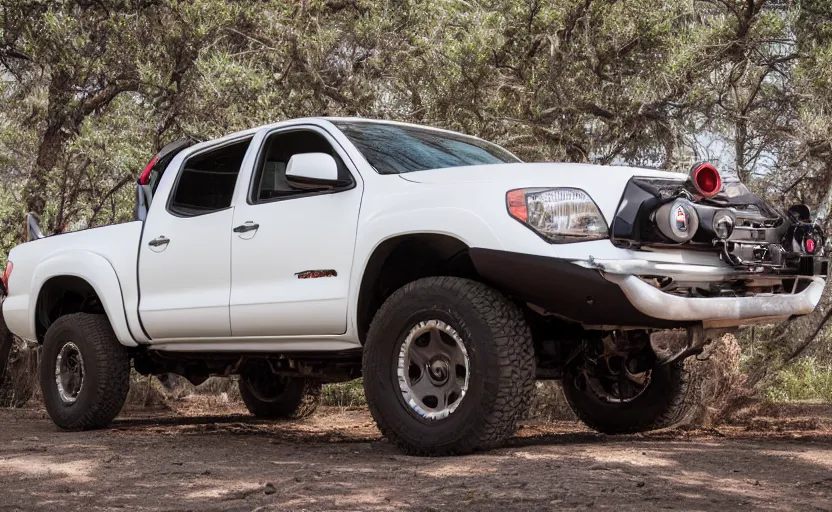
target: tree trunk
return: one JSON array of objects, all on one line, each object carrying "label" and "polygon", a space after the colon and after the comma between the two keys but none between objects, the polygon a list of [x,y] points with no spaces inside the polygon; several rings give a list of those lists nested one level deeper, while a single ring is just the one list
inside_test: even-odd
[{"label": "tree trunk", "polygon": [[49,84],[48,105],[46,123],[46,128],[40,139],[34,168],[30,171],[23,193],[23,200],[27,212],[32,212],[42,217],[46,209],[47,187],[49,180],[49,175],[56,165],[67,136],[65,125],[68,120],[67,108],[72,99],[71,74],[65,70],[59,69],[52,72]]},{"label": "tree trunk", "polygon": [[46,197],[49,173],[53,170],[56,164],[65,139],[64,135],[61,131],[61,124],[49,126],[45,132],[39,145],[35,166],[29,174],[24,191],[24,202],[27,212],[33,212],[42,217],[46,206]]},{"label": "tree trunk", "polygon": [[749,177],[746,167],[745,155],[746,151],[746,146],[748,139],[748,130],[747,121],[743,118],[737,120],[735,127],[735,158],[737,177],[743,182],[747,182]]}]

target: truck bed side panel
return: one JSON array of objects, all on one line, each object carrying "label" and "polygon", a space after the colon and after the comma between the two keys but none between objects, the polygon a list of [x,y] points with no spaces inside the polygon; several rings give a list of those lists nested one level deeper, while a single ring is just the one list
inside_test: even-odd
[{"label": "truck bed side panel", "polygon": [[31,340],[36,339],[35,312],[41,286],[51,278],[60,275],[75,275],[90,280],[96,280],[88,269],[81,275],[80,267],[90,268],[100,264],[102,277],[101,282],[89,282],[97,291],[109,314],[119,340],[124,344],[133,345],[146,339],[140,325],[137,312],[139,293],[137,282],[137,251],[142,225],[140,221],[92,229],[50,237],[20,245],[12,250],[8,258],[15,264],[9,285],[9,295],[3,304],[3,313],[10,330],[20,337]]}]

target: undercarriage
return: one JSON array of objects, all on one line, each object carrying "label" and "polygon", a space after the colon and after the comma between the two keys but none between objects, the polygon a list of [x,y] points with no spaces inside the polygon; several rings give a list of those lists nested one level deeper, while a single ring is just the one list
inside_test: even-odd
[{"label": "undercarriage", "polygon": [[701,324],[679,329],[661,330],[632,329],[628,330],[586,330],[577,325],[555,319],[538,317],[534,327],[537,362],[536,378],[540,380],[554,380],[563,378],[564,372],[585,357],[596,361],[599,357],[604,360],[606,367],[618,375],[618,368],[630,368],[643,366],[636,361],[647,361],[664,366],[695,356],[707,358],[707,347],[719,337],[737,329],[731,328],[720,328],[704,329]]},{"label": "undercarriage", "polygon": [[361,350],[336,353],[306,354],[299,353],[289,355],[248,353],[244,354],[224,353],[196,353],[152,351],[139,346],[132,354],[135,370],[142,375],[157,375],[171,373],[183,376],[194,385],[200,385],[212,376],[225,377],[243,374],[254,368],[259,372],[267,371],[276,377],[300,378],[314,380],[323,383],[344,382],[360,377],[361,369]]},{"label": "undercarriage", "polygon": [[[710,343],[730,329],[703,329],[699,326],[683,329],[650,331],[642,329],[605,331],[584,329],[579,325],[550,318],[541,318],[530,311],[527,317],[531,322],[535,347],[537,380],[561,380],[569,371],[578,370],[593,389],[612,402],[630,399],[650,383],[651,367],[669,365],[692,356],[701,356]],[[321,383],[345,382],[361,377],[361,350],[347,351],[334,354],[296,353],[292,354],[220,353],[198,353],[154,351],[141,347],[132,352],[135,370],[142,375],[176,374],[185,378],[194,385],[200,385],[211,377],[240,376],[244,378],[305,379]]]}]

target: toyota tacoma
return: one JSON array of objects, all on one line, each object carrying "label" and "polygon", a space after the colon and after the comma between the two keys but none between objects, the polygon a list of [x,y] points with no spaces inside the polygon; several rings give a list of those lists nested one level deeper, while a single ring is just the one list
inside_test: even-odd
[{"label": "toyota tacoma", "polygon": [[131,367],[141,374],[177,373],[197,384],[214,375],[238,375],[242,398],[252,415],[271,418],[300,418],[314,409],[323,383],[363,378],[368,407],[383,434],[406,453],[428,455],[463,453],[496,447],[513,433],[529,406],[536,379],[560,379],[570,406],[589,427],[605,433],[637,432],[671,425],[682,418],[689,402],[686,357],[701,353],[715,336],[742,325],[769,323],[811,313],[821,297],[828,265],[824,235],[803,204],[779,211],[706,162],[682,173],[637,168],[561,163],[525,163],[496,144],[453,132],[399,123],[349,118],[310,118],[275,123],[199,144],[179,140],[160,150],[138,177],[134,222],[44,237],[31,221],[31,240],[12,249],[2,281],[2,316],[14,335],[42,344],[40,379],[46,410],[59,428],[77,430],[105,427],[119,413],[128,391]]}]

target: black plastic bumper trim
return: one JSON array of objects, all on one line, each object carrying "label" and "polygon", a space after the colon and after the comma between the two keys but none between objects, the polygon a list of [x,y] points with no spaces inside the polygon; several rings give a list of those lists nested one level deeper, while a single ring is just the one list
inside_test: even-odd
[{"label": "black plastic bumper trim", "polygon": [[469,253],[479,275],[489,284],[512,297],[539,307],[551,313],[585,325],[602,326],[669,328],[689,326],[692,322],[675,322],[654,318],[643,314],[632,305],[619,286],[604,279],[598,271],[581,267],[563,259],[488,249],[472,248]]}]

